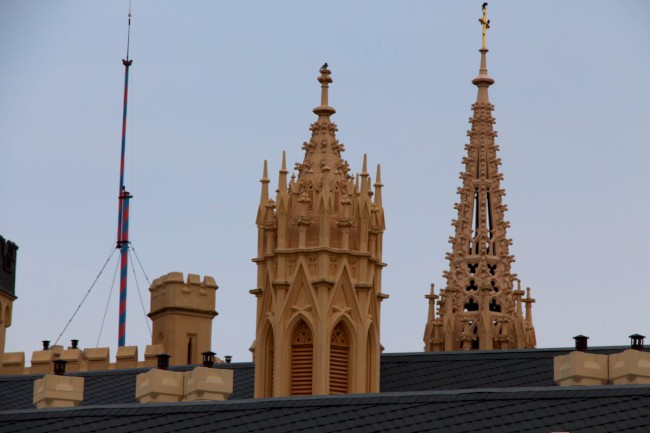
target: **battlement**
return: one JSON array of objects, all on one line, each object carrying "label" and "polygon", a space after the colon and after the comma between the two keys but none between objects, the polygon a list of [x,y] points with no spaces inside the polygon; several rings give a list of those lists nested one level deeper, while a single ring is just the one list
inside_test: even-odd
[{"label": "battlement", "polygon": [[[53,373],[53,361],[60,359],[67,361],[66,368],[67,372],[75,372],[98,371],[117,370],[129,368],[152,368],[157,366],[157,355],[166,351],[161,344],[146,345],[143,359],[138,359],[138,346],[127,346],[119,347],[114,360],[111,359],[109,347],[105,347],[80,349],[72,348],[65,349],[61,346],[53,346],[47,350],[37,350],[32,353],[31,365],[26,365],[24,352],[15,352],[5,353],[0,359],[0,375],[44,374]],[[220,357],[215,357],[215,363],[225,363]],[[196,363],[201,361],[197,358]],[[183,363],[179,361],[176,365]]]},{"label": "battlement", "polygon": [[218,287],[213,277],[209,276],[204,276],[203,281],[199,275],[193,274],[188,274],[186,281],[182,272],[172,272],[155,279],[152,283],[150,288],[151,298],[151,306],[149,315],[152,319],[156,316],[170,310],[184,310],[188,312],[203,313],[216,316],[215,305],[215,293]]}]

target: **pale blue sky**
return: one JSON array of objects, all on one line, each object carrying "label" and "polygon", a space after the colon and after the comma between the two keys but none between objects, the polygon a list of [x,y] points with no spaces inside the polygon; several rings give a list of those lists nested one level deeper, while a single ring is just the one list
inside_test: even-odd
[{"label": "pale blue sky", "polygon": [[[313,107],[319,103],[318,68],[327,61],[334,73],[329,102],[338,110],[334,118],[353,171],[360,171],[363,152],[372,167],[381,162],[387,223],[383,291],[391,296],[382,306],[382,343],[388,352],[421,351],[427,306],[424,296],[432,282],[441,287],[461,163],[475,89],[471,82],[479,67],[481,1],[239,2],[134,0],[133,7],[131,88],[126,184],[132,195],[131,240],[151,279],[171,271],[213,275],[219,284],[212,350],[244,361],[254,337],[255,298],[247,292],[255,287],[256,216],[263,159],[268,159],[274,190],[283,149],[291,166],[302,158],[301,143],[308,139]],[[650,3],[643,1],[494,1],[489,5],[488,70],[496,82],[489,91],[498,128],[515,262],[513,268],[535,296],[534,321],[540,347],[570,346],[574,335],[587,334],[592,345],[627,344],[630,333],[650,334],[650,284],[646,279],[650,205],[649,140]],[[43,339],[56,339],[113,247],[116,225],[121,113],[127,1],[5,1],[0,1],[0,199],[0,234],[20,244],[13,326],[8,331],[6,350],[32,352]],[[112,262],[63,339],[80,338],[82,347],[95,347],[116,261]],[[143,348],[150,341],[134,281],[130,282],[127,342]],[[117,346],[117,295],[113,293],[100,346]],[[148,310],[147,284],[140,278],[140,287]]]}]

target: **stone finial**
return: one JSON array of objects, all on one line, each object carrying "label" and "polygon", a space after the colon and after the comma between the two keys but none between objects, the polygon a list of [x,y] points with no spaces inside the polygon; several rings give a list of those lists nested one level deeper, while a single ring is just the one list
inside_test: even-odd
[{"label": "stone finial", "polygon": [[328,67],[326,62],[320,69],[320,75],[317,80],[321,83],[321,105],[313,109],[313,112],[320,117],[325,117],[327,118],[336,112],[333,107],[329,106],[328,99],[328,94],[329,84],[333,82],[332,78],[330,76],[332,71]]}]

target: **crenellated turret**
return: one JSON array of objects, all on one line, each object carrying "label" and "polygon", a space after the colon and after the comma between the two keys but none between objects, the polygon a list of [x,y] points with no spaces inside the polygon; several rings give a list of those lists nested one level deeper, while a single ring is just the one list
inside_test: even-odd
[{"label": "crenellated turret", "polygon": [[[381,293],[382,239],[385,226],[379,165],[373,193],[365,154],[361,174],[353,178],[347,161],[341,157],[346,148],[336,137],[337,126],[329,118],[337,111],[329,105],[328,95],[331,73],[326,64],[320,71],[321,104],[312,110],[319,118],[310,126],[311,138],[301,146],[305,153],[302,161],[295,164],[297,175],[293,174],[287,184],[286,156],[284,152],[275,201],[267,198],[268,183],[265,165],[260,206],[256,222],[260,233],[257,259],[252,260],[258,265],[258,287],[250,292],[257,296],[258,306],[257,337],[253,347],[256,366],[255,396],[259,397],[304,394],[328,394],[354,392],[378,392],[379,385],[379,303],[388,296]],[[355,370],[370,372],[366,375],[350,375]],[[300,364],[307,358],[310,366]]]},{"label": "crenellated turret", "polygon": [[[476,102],[472,105],[473,115],[469,120],[471,127],[467,134],[470,142],[464,147],[468,154],[462,159],[465,169],[460,175],[462,186],[457,190],[461,200],[454,206],[459,215],[452,222],[456,234],[448,239],[453,249],[447,256],[451,266],[443,275],[447,281],[446,289],[442,290],[438,304],[438,317],[429,315],[424,338],[426,351],[485,349],[527,348],[535,347],[535,340],[530,295],[522,301],[523,290],[513,290],[514,281],[519,281],[510,268],[515,259],[508,250],[513,241],[507,238],[506,229],[510,226],[504,217],[507,207],[502,201],[505,191],[499,186],[504,176],[498,171],[502,161],[497,157],[498,146],[494,143],[497,134],[493,127],[495,121],[492,115],[494,107],[489,100],[488,88],[495,82],[488,74],[486,56],[485,33],[489,25],[484,4],[482,23],[483,31],[483,42],[479,74],[472,82],[478,89]],[[521,302],[526,302],[527,319],[523,318]],[[441,324],[442,332],[436,330]]]}]

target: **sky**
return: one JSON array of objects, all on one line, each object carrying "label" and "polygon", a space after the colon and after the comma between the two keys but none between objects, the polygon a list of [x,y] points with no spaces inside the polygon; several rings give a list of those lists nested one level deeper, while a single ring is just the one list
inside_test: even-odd
[{"label": "sky", "polygon": [[[364,152],[371,167],[381,163],[385,214],[383,291],[391,296],[382,303],[381,341],[387,352],[420,352],[427,315],[429,284],[442,288],[456,195],[476,88],[470,83],[479,71],[481,1],[327,1],[241,2],[134,0],[130,48],[131,66],[125,184],[132,194],[130,228],[131,243],[149,280],[173,271],[214,276],[219,286],[211,349],[236,361],[250,361],[249,348],[255,337],[255,297],[247,293],[256,286],[256,214],[264,159],[268,160],[272,191],[276,187],[283,149],[289,166],[303,158],[302,143],[309,139],[314,107],[319,104],[318,68],[327,61],[333,73],[329,99],[352,172],[360,172]],[[493,1],[489,4],[488,69],[495,83],[490,89],[502,162],[515,271],[536,300],[533,311],[538,347],[569,347],[575,334],[588,335],[590,345],[627,345],[631,333],[650,335],[650,284],[644,275],[648,265],[650,197],[650,103],[647,73],[650,69],[650,3],[643,1]],[[89,294],[58,344],[79,338],[81,347],[109,346],[113,357],[117,349],[118,283],[111,288],[118,257],[113,254],[117,221],[123,80],[127,33],[128,1],[4,1],[0,1],[0,210],[0,235],[19,244],[13,322],[7,333],[6,352],[24,351],[28,360],[44,339],[56,341],[84,296]],[[130,274],[126,343],[140,346],[140,357],[151,340],[142,305],[148,313],[149,297],[147,280],[137,264],[137,280]],[[105,270],[88,292],[105,263]]]}]

